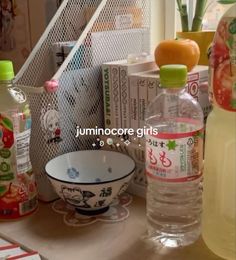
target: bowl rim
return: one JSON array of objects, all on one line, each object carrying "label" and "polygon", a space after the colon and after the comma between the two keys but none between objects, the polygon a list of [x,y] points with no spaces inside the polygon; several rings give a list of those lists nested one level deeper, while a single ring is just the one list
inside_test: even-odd
[{"label": "bowl rim", "polygon": [[[49,161],[47,163],[45,166],[45,172],[48,177],[54,180],[64,183],[75,185],[95,185],[110,183],[118,181],[124,179],[130,175],[135,171],[136,166],[135,162],[133,158],[126,154],[121,153],[116,151],[100,150],[79,150],[80,151],[75,151],[67,153],[65,153],[55,157]],[[122,155],[127,157],[131,159],[129,160],[132,160],[134,164],[134,166],[130,172],[123,176],[119,178],[107,181],[93,182],[75,182],[63,180],[56,178],[52,176],[47,172],[46,167],[48,163],[52,160],[56,159],[56,158],[64,156],[69,154],[81,152],[89,152],[87,151],[91,152],[91,151],[93,152],[97,151],[96,152],[100,151],[112,153],[122,154]]]}]

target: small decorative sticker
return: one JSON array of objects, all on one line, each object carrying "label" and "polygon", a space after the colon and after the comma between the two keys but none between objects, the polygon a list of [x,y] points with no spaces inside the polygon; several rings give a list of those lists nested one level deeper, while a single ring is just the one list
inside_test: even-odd
[{"label": "small decorative sticker", "polygon": [[53,110],[49,104],[47,110],[43,109],[41,112],[41,125],[43,130],[46,134],[45,136],[48,144],[53,143],[57,143],[61,141],[62,141],[61,136],[61,131],[59,123],[59,114],[57,110],[54,109]]}]

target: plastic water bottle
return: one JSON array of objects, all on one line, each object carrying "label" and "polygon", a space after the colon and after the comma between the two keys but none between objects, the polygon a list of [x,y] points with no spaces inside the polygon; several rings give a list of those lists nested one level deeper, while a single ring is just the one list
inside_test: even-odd
[{"label": "plastic water bottle", "polygon": [[148,183],[146,200],[147,206],[147,218],[148,238],[156,242],[161,246],[174,247],[184,246],[192,243],[197,240],[201,232],[202,192],[203,145],[203,113],[201,108],[197,101],[188,94],[185,89],[187,74],[187,68],[183,65],[165,65],[160,68],[160,85],[163,90],[148,106],[146,114],[146,125],[148,129],[156,129],[158,134],[152,134],[146,135],[146,170]]},{"label": "plastic water bottle", "polygon": [[5,220],[16,219],[28,215],[37,209],[37,193],[35,181],[29,156],[29,150],[31,127],[31,116],[25,93],[19,88],[13,84],[14,75],[13,66],[11,61],[0,61],[0,220]]}]

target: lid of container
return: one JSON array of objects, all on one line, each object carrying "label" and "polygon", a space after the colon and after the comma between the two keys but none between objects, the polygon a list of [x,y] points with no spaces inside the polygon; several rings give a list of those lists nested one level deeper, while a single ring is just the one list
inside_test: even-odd
[{"label": "lid of container", "polygon": [[12,80],[14,78],[14,74],[13,63],[11,61],[7,60],[0,60],[0,81],[5,81]]},{"label": "lid of container", "polygon": [[175,64],[171,64],[169,65],[165,65],[161,66],[160,71],[160,81],[161,87],[166,88],[182,88],[186,85],[187,81],[187,68],[185,65]]}]

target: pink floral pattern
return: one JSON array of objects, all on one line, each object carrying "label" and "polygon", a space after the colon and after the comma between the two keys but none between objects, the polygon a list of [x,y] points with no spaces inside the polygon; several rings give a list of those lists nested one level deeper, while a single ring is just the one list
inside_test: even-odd
[{"label": "pink floral pattern", "polygon": [[54,202],[52,206],[52,209],[56,212],[64,215],[63,219],[65,224],[69,226],[79,227],[82,226],[86,226],[95,223],[99,221],[109,223],[119,222],[125,220],[129,215],[129,211],[127,207],[128,206],[129,206],[132,201],[132,196],[126,193],[124,193],[120,195],[113,201],[108,210],[104,213],[93,216],[86,216],[78,213],[73,206],[70,205],[61,199]]}]

